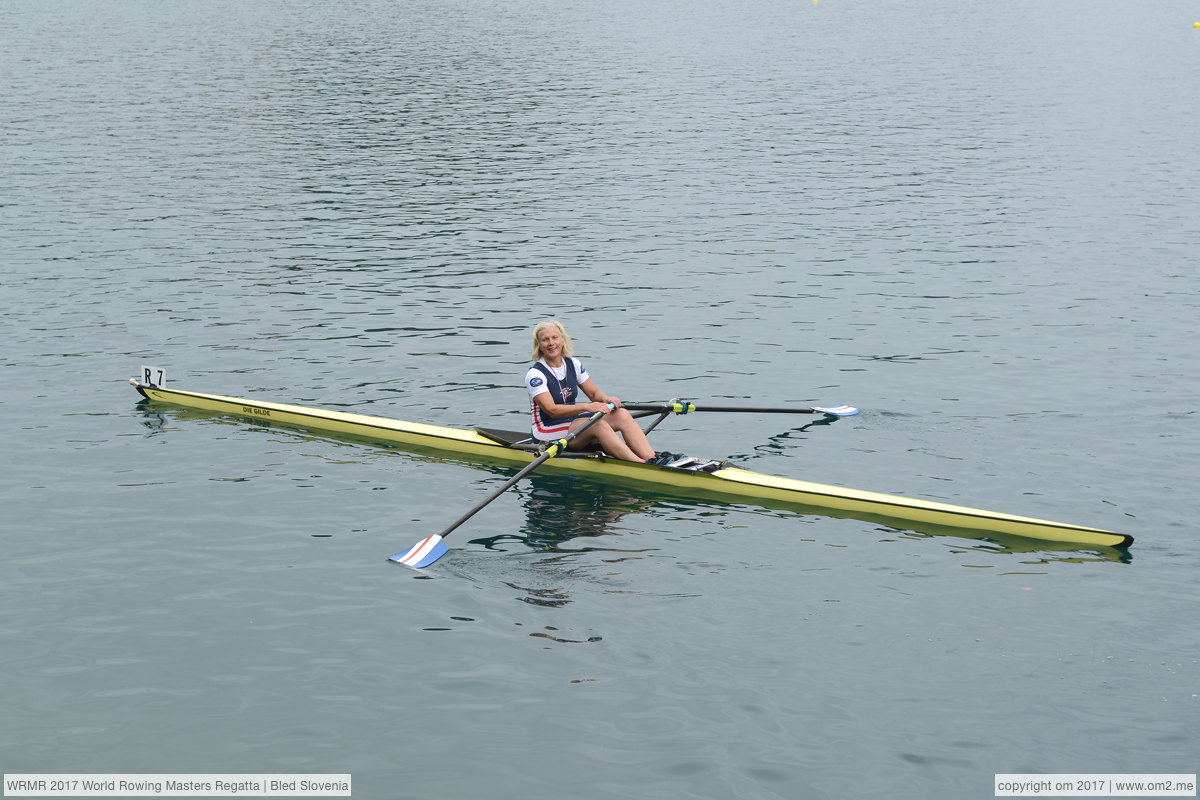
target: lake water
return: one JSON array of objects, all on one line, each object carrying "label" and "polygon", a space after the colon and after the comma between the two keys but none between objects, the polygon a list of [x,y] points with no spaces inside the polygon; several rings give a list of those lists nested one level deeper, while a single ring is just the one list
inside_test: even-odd
[{"label": "lake water", "polygon": [[[91,2],[11,3],[0,35],[4,377],[0,395],[5,556],[0,567],[0,765],[6,773],[352,773],[355,798],[991,798],[995,773],[1195,773],[1200,751],[1197,480],[1200,476],[1198,320],[1200,12],[1193,3],[1045,2],[685,2]],[[523,427],[529,329],[547,315],[565,320],[596,383],[627,400],[767,405],[852,403],[862,415],[810,427],[811,418],[699,415],[670,419],[653,433],[658,448],[725,458],[758,471],[1126,531],[1138,538],[1128,554],[920,535],[867,522],[678,499],[554,476],[534,476],[454,533],[448,558],[421,575],[384,559],[450,523],[504,478],[497,470],[139,403],[126,381],[143,363],[165,367],[174,386],[461,426]]]}]

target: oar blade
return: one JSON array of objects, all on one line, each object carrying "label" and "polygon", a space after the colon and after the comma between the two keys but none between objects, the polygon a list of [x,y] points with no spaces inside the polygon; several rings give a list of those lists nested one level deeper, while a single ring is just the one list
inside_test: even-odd
[{"label": "oar blade", "polygon": [[448,552],[447,546],[443,543],[441,534],[434,534],[419,542],[407,551],[403,551],[391,556],[389,560],[417,569],[422,569],[432,564]]},{"label": "oar blade", "polygon": [[846,405],[841,405],[832,407],[814,407],[814,410],[833,416],[850,416],[860,414],[860,409]]}]

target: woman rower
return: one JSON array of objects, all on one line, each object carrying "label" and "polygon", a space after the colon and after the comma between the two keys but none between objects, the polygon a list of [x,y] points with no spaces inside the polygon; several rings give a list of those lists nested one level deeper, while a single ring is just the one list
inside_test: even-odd
[{"label": "woman rower", "polygon": [[[573,357],[572,341],[559,321],[551,318],[536,325],[533,331],[532,359],[535,363],[528,370],[525,381],[531,401],[533,437],[539,441],[550,441],[561,438],[571,430],[580,426],[594,413],[603,411],[606,415],[570,443],[570,449],[580,449],[593,441],[609,455],[622,460],[645,462],[666,465],[681,457],[667,453],[655,453],[642,429],[628,411],[621,407],[620,399],[606,394],[595,385],[579,360]],[[592,402],[576,403],[581,390]],[[609,409],[607,403],[615,404],[615,409]]]}]

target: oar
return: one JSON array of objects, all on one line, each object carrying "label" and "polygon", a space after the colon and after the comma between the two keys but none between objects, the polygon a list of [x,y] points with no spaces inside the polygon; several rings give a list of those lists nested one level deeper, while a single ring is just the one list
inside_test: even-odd
[{"label": "oar", "polygon": [[828,407],[795,407],[781,408],[737,407],[696,405],[692,403],[673,402],[668,404],[648,404],[622,403],[623,407],[630,410],[648,411],[664,413],[686,414],[692,412],[721,412],[823,414],[834,416],[849,416],[859,414],[860,410],[852,406],[844,405]]},{"label": "oar", "polygon": [[[570,442],[585,431],[594,423],[604,416],[604,411],[594,413],[583,425],[572,431],[564,438],[552,441],[538,457],[442,532],[425,538],[409,549],[390,556],[390,560],[418,569],[426,567],[434,563],[448,551],[443,541],[445,537],[542,464],[565,450]],[[616,408],[614,404],[607,403],[609,410]]]}]

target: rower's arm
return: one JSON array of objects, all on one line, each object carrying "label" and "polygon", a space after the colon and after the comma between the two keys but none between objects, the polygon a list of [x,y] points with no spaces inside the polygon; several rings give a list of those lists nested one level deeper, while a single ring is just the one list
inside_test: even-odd
[{"label": "rower's arm", "polygon": [[612,401],[619,408],[621,405],[619,398],[608,395],[597,386],[591,378],[580,385],[580,389],[596,404],[606,404]]},{"label": "rower's arm", "polygon": [[544,414],[552,418],[575,416],[584,413],[594,413],[598,411],[607,411],[608,407],[601,401],[596,401],[592,403],[568,404],[562,404],[554,403],[550,392],[542,392],[534,397],[533,400]]}]

